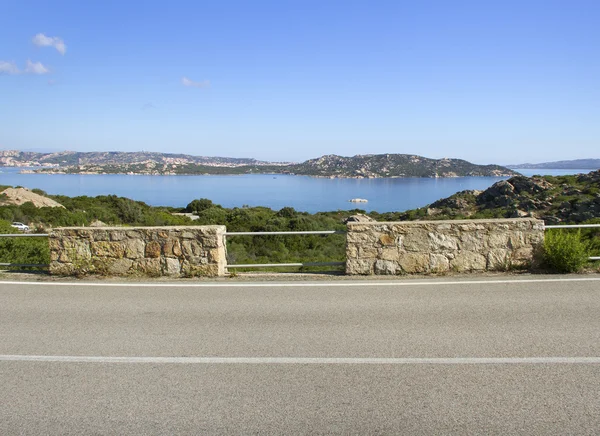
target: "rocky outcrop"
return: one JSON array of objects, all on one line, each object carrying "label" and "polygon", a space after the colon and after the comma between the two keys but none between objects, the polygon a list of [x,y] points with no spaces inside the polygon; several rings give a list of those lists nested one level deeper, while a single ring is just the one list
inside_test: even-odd
[{"label": "rocky outcrop", "polygon": [[451,196],[437,201],[432,204],[428,207],[437,209],[444,208],[448,208],[460,210],[467,209],[471,207],[477,196],[478,196],[483,192],[478,190],[464,190],[466,191],[461,191]]},{"label": "rocky outcrop", "polygon": [[533,219],[496,219],[492,220],[465,220],[398,222],[348,223],[346,273],[352,275],[378,275],[483,271],[504,270],[529,267],[534,261],[534,255],[543,242],[544,234],[544,222]]},{"label": "rocky outcrop", "polygon": [[509,206],[514,203],[515,198],[529,196],[544,192],[552,187],[552,184],[542,178],[534,177],[530,178],[522,176],[517,176],[505,181],[499,181],[486,190],[481,193],[477,196],[477,204],[480,205],[503,207]]},{"label": "rocky outcrop", "polygon": [[345,219],[344,222],[346,224],[350,222],[375,222],[376,220],[364,214],[358,214],[352,215]]},{"label": "rocky outcrop", "polygon": [[484,191],[462,191],[447,198],[436,201],[427,207],[422,215],[439,219],[443,218],[468,217],[480,218],[495,217],[513,218],[520,217],[530,217],[542,219],[548,224],[554,224],[562,222],[579,223],[600,217],[600,171],[594,171],[589,173],[572,176],[541,177],[537,176],[531,177],[517,176],[496,183]]},{"label": "rocky outcrop", "polygon": [[57,207],[64,208],[64,206],[57,202],[51,199],[33,192],[26,188],[8,188],[0,192],[0,205],[12,204],[17,205],[21,205],[30,202],[37,208],[46,207]]},{"label": "rocky outcrop", "polygon": [[141,227],[57,228],[49,234],[50,254],[50,273],[56,275],[81,275],[96,274],[118,276],[181,276],[185,277],[200,276],[221,276],[225,274],[226,256],[223,236],[226,226],[197,226],[192,227]]}]

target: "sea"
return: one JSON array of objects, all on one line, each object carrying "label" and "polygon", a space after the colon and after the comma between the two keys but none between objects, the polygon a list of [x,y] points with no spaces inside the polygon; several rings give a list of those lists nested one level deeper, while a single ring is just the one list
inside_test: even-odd
[{"label": "sea", "polygon": [[[292,207],[298,211],[309,212],[361,209],[367,211],[388,212],[408,210],[424,206],[463,190],[484,190],[505,177],[412,178],[370,179],[335,179],[273,174],[242,175],[160,176],[134,175],[83,175],[19,174],[23,168],[0,167],[0,185],[21,186],[31,189],[39,188],[53,195],[79,196],[116,195],[144,202],[153,206],[184,207],[194,199],[207,198],[225,207],[264,206],[277,210],[286,207]],[[518,169],[520,173],[527,176],[536,174],[559,175],[586,173],[593,170],[558,170]],[[367,202],[349,202],[355,198],[366,199]]]}]

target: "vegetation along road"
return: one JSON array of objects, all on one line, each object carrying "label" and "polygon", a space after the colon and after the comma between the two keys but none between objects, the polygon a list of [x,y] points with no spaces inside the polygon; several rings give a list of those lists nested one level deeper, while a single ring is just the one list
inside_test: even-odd
[{"label": "vegetation along road", "polygon": [[96,281],[0,282],[0,434],[269,434],[595,434],[600,426],[600,275],[562,276],[554,275],[450,279],[336,280],[317,282],[154,282],[149,284]]}]

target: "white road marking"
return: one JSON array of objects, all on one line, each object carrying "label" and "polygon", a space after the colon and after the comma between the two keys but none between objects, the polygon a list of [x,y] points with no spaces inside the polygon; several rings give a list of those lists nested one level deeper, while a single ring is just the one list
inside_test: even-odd
[{"label": "white road marking", "polygon": [[224,283],[225,282],[202,283],[121,283],[89,282],[56,282],[0,281],[0,285],[60,286],[83,287],[125,287],[148,288],[192,288],[215,287],[236,287],[257,288],[280,287],[362,287],[411,286],[463,285],[500,284],[545,283],[578,282],[593,282],[600,281],[600,277],[586,278],[529,279],[478,280],[438,281],[391,281],[371,282],[353,281],[323,282],[286,282],[282,283],[264,282]]},{"label": "white road marking", "polygon": [[34,355],[0,355],[0,361],[19,362],[85,363],[128,363],[179,364],[298,364],[337,365],[341,364],[360,365],[364,364],[377,365],[423,365],[440,364],[445,365],[518,364],[600,364],[600,357],[494,357],[488,358],[466,357],[444,358],[371,358],[285,357],[146,357],[124,356],[120,357],[104,356],[56,356]]}]

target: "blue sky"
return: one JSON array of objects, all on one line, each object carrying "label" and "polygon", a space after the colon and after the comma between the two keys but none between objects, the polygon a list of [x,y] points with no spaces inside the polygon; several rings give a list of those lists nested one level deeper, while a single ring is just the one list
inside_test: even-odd
[{"label": "blue sky", "polygon": [[161,151],[214,156],[251,157],[268,160],[299,161],[327,154],[408,153],[436,158],[459,157],[478,163],[515,163],[600,157],[600,2],[596,0],[408,1],[329,1],[325,0],[279,1],[51,1],[3,0],[0,4],[0,149]]}]

